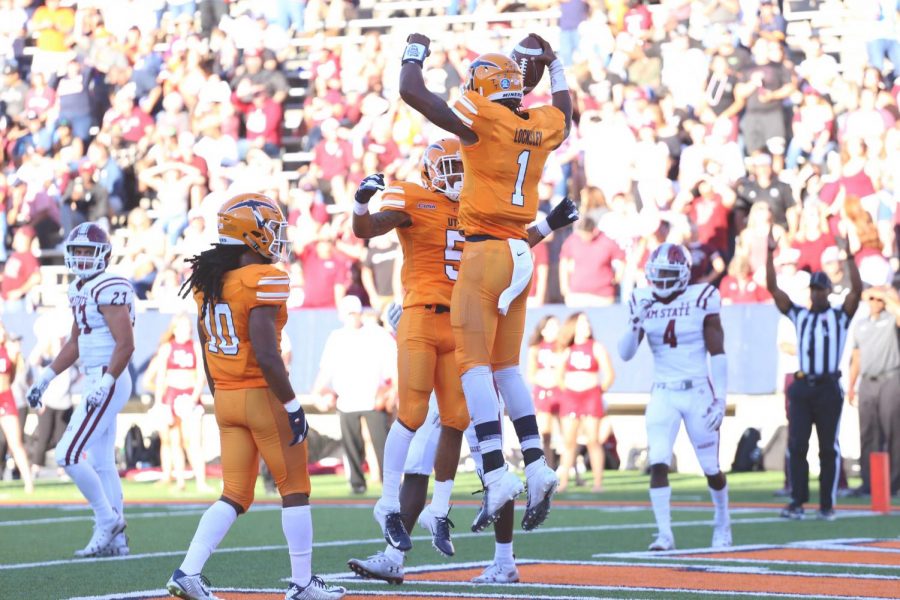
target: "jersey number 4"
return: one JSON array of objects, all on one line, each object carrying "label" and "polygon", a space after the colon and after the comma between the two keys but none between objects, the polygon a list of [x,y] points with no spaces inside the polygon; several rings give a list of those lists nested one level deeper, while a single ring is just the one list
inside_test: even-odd
[{"label": "jersey number 4", "polygon": [[677,338],[675,332],[675,319],[671,319],[668,323],[664,331],[663,336],[663,343],[667,344],[673,348],[677,347]]},{"label": "jersey number 4", "polygon": [[204,323],[208,339],[207,348],[210,353],[216,354],[221,353],[228,356],[238,355],[239,340],[235,328],[231,310],[227,303],[219,303],[213,306],[209,305],[205,314]]}]

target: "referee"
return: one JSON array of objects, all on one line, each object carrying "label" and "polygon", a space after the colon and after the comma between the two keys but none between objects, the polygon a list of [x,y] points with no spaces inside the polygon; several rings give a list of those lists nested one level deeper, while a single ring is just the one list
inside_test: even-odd
[{"label": "referee", "polygon": [[809,468],[807,457],[812,427],[815,423],[819,445],[820,471],[820,506],[817,518],[830,521],[835,519],[834,509],[840,456],[837,434],[843,403],[839,367],[851,319],[855,313],[861,298],[862,284],[857,267],[847,244],[846,260],[851,288],[841,307],[833,308],[829,305],[828,296],[832,288],[831,279],[823,272],[812,273],[810,280],[810,308],[804,308],[793,303],[785,292],[777,286],[773,257],[777,244],[769,231],[766,271],[767,288],[779,310],[791,320],[797,331],[797,352],[800,370],[795,373],[794,381],[788,389],[789,409],[789,464],[792,487],[792,500],[781,512],[782,517],[800,520],[804,515],[803,504],[809,500]]}]

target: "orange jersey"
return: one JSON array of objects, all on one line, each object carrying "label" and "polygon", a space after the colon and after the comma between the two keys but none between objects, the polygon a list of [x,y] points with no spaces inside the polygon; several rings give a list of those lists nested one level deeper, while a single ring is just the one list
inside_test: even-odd
[{"label": "orange jersey", "polygon": [[405,182],[395,182],[386,188],[382,197],[381,210],[403,211],[412,221],[412,226],[396,228],[403,252],[401,279],[405,292],[403,308],[430,304],[440,304],[449,306],[454,282],[457,278],[464,240],[459,228],[457,216],[459,205],[439,193],[428,190],[419,185]]},{"label": "orange jersey", "polygon": [[[224,277],[221,298],[215,306],[207,306],[206,314],[201,325],[207,339],[203,349],[210,375],[217,389],[228,390],[268,387],[250,343],[249,324],[250,310],[260,306],[278,306],[276,325],[277,343],[280,348],[281,332],[287,320],[286,302],[289,296],[290,282],[286,274],[271,265],[257,263],[227,272]],[[194,297],[200,310],[203,300],[201,294],[195,291]]]},{"label": "orange jersey", "polygon": [[466,235],[485,234],[504,239],[510,238],[527,239],[526,228],[535,219],[539,202],[537,187],[548,155],[563,142],[565,134],[565,118],[562,112],[553,106],[541,106],[516,114],[501,104],[487,100],[476,92],[469,90],[454,103],[453,110],[466,126],[478,135],[479,141],[469,146],[461,146],[465,175],[460,200],[459,221]]}]

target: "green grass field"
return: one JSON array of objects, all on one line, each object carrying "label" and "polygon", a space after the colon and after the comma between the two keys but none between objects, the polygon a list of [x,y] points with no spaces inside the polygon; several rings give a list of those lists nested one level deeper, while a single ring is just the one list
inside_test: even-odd
[{"label": "green grass field", "polygon": [[[34,496],[24,496],[16,484],[0,484],[0,598],[5,600],[89,597],[154,597],[163,595],[163,587],[172,570],[178,566],[203,510],[215,498],[187,492],[180,493],[152,484],[124,482],[131,556],[124,559],[77,560],[71,553],[85,544],[91,533],[90,512],[72,484],[40,483]],[[662,556],[649,558],[607,555],[645,551],[656,529],[647,502],[647,477],[627,471],[608,474],[605,493],[593,494],[574,488],[562,495],[543,528],[527,534],[517,526],[515,550],[518,561],[603,563],[629,567],[646,563],[692,569],[714,566],[741,574],[747,562]],[[867,500],[841,499],[838,521],[789,522],[777,518],[779,502],[771,493],[782,483],[779,473],[755,473],[730,476],[735,545],[776,545],[808,540],[845,540],[849,538],[898,539],[900,524],[898,517],[869,514]],[[289,568],[276,497],[266,496],[259,486],[256,507],[240,518],[204,570],[215,588],[284,590]],[[315,529],[314,572],[333,578],[350,578],[345,562],[351,557],[365,557],[385,546],[370,509],[379,490],[371,490],[366,497],[350,496],[346,481],[336,476],[313,477],[313,496]],[[599,578],[577,576],[576,585],[538,585],[523,575],[523,583],[511,586],[478,586],[446,581],[410,582],[396,588],[358,578],[342,583],[358,596],[397,597],[402,594],[452,593],[453,597],[544,598],[723,598],[723,591],[654,591],[652,579],[641,585],[609,583],[600,572]],[[474,474],[460,475],[454,495],[456,557],[445,560],[431,548],[430,539],[414,533],[414,548],[407,560],[407,568],[433,564],[440,580],[447,565],[489,561],[493,555],[492,533],[471,534],[469,529],[479,497],[470,495],[478,488]],[[676,538],[679,549],[708,547],[711,513],[704,478],[676,474],[672,479]],[[889,565],[852,566],[843,561],[832,564],[772,562],[756,567],[773,574],[793,573],[804,586],[817,579],[802,575],[832,575],[882,578],[900,574],[900,560],[890,569],[893,551],[884,550]],[[822,591],[799,592],[798,598],[838,597],[823,579]],[[887,594],[864,597],[900,597],[900,582],[884,583]],[[743,593],[739,597],[773,597]],[[144,590],[146,595],[125,595]],[[284,597],[278,595],[233,597]]]}]

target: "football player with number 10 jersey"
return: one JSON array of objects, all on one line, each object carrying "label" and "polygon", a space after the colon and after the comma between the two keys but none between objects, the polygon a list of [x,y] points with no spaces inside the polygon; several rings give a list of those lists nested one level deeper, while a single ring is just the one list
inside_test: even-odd
[{"label": "football player with number 10 jersey", "polygon": [[650,493],[652,507],[659,532],[649,549],[658,551],[675,549],[670,512],[671,488],[667,477],[674,444],[682,421],[707,479],[715,511],[712,547],[731,546],[731,536],[726,478],[719,465],[719,428],[724,418],[727,381],[727,363],[724,351],[724,334],[719,315],[720,297],[717,289],[710,284],[689,284],[691,268],[690,255],[683,246],[664,242],[654,250],[645,267],[649,287],[635,290],[629,302],[630,326],[619,342],[618,349],[623,360],[631,360],[636,353],[641,340],[646,336],[654,357],[654,375],[651,396],[645,412],[651,470]]},{"label": "football player with number 10 jersey", "polygon": [[122,489],[115,461],[116,416],[129,399],[132,385],[127,366],[133,352],[134,292],[128,280],[105,272],[111,255],[111,246],[106,232],[95,223],[87,222],[76,227],[68,235],[64,244],[66,266],[75,277],[68,290],[68,297],[74,320],[70,336],[53,362],[40,373],[28,393],[27,399],[32,409],[41,407],[41,397],[54,377],[80,361],[86,380],[81,403],[77,405],[66,430],[55,449],[56,459],[88,501],[94,513],[95,525],[91,541],[75,556],[98,556],[129,553],[124,533],[125,526]]}]

